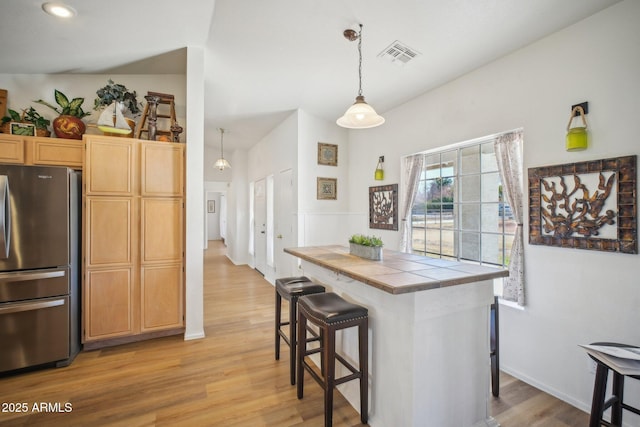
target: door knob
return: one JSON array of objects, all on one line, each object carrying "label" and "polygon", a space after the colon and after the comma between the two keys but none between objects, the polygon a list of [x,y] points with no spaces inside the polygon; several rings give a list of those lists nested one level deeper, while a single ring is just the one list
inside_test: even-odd
[{"label": "door knob", "polygon": [[282,239],[284,237],[280,234],[279,233],[276,237],[279,239]]}]

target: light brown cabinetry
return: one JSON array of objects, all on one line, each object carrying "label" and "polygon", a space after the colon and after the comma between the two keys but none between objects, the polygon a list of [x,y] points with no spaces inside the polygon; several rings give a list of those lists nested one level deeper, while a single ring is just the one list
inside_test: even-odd
[{"label": "light brown cabinetry", "polygon": [[63,166],[79,170],[83,168],[84,146],[82,141],[40,137],[27,137],[15,135],[0,134],[0,162],[5,163],[12,163],[32,165]]},{"label": "light brown cabinetry", "polygon": [[5,163],[11,163],[24,164],[24,157],[25,153],[24,145],[24,141],[22,137],[14,136],[12,135],[0,134],[0,162]]},{"label": "light brown cabinetry", "polygon": [[86,347],[97,347],[184,331],[184,145],[123,138],[85,135],[86,149],[84,171],[85,176],[84,207],[85,232],[83,338]]}]

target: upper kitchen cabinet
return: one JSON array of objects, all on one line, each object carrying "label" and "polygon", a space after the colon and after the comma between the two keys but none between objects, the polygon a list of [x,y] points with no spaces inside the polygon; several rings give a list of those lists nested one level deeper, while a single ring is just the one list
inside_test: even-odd
[{"label": "upper kitchen cabinet", "polygon": [[7,163],[24,164],[25,155],[24,140],[22,137],[4,134],[0,134],[0,162]]},{"label": "upper kitchen cabinet", "polygon": [[82,141],[69,140],[56,138],[35,137],[27,139],[26,152],[27,164],[40,165],[63,166],[75,169],[81,169],[83,165],[83,158],[84,150]]},{"label": "upper kitchen cabinet", "polygon": [[82,169],[84,153],[84,145],[82,141],[68,140],[55,138],[39,137],[33,137],[5,134],[0,134],[0,163],[8,163],[29,165],[50,166],[63,166],[78,170]]},{"label": "upper kitchen cabinet", "polygon": [[85,161],[85,181],[86,195],[100,195],[133,196],[135,192],[135,177],[134,170],[136,162],[136,148],[139,141],[128,138],[118,138],[95,135],[85,135],[85,143],[92,148],[86,152]]},{"label": "upper kitchen cabinet", "polygon": [[154,142],[143,142],[141,145],[141,197],[181,197],[184,193],[184,148],[180,145]]}]

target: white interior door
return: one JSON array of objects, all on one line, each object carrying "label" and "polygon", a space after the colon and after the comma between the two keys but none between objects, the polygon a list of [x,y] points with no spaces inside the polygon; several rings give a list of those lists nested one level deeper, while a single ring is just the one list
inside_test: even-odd
[{"label": "white interior door", "polygon": [[267,209],[266,190],[266,183],[264,178],[255,182],[254,187],[254,268],[263,274],[266,272],[266,247],[267,243],[266,236]]},{"label": "white interior door", "polygon": [[289,169],[282,172],[277,176],[275,186],[276,201],[275,206],[275,259],[276,277],[287,277],[296,275],[297,269],[297,262],[296,258],[284,252],[284,248],[296,246],[294,228],[296,217],[295,215],[293,177],[292,170]]}]

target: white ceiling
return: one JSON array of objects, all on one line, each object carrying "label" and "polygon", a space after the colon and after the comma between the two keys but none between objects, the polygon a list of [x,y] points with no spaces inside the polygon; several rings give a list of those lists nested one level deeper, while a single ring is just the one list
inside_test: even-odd
[{"label": "white ceiling", "polygon": [[[231,130],[225,137],[226,148],[250,147],[297,108],[334,122],[354,100],[358,89],[358,63],[357,42],[349,42],[342,35],[343,30],[363,24],[363,92],[368,102],[381,114],[425,92],[612,5],[620,0],[214,0],[183,0],[179,2],[162,0],[66,0],[79,14],[72,21],[50,17],[40,10],[43,0],[3,0],[0,20],[0,73],[14,74],[47,73],[175,74],[185,72],[185,46],[205,46],[205,142],[218,147],[218,126]],[[376,56],[396,39],[422,54],[403,67]]]}]

